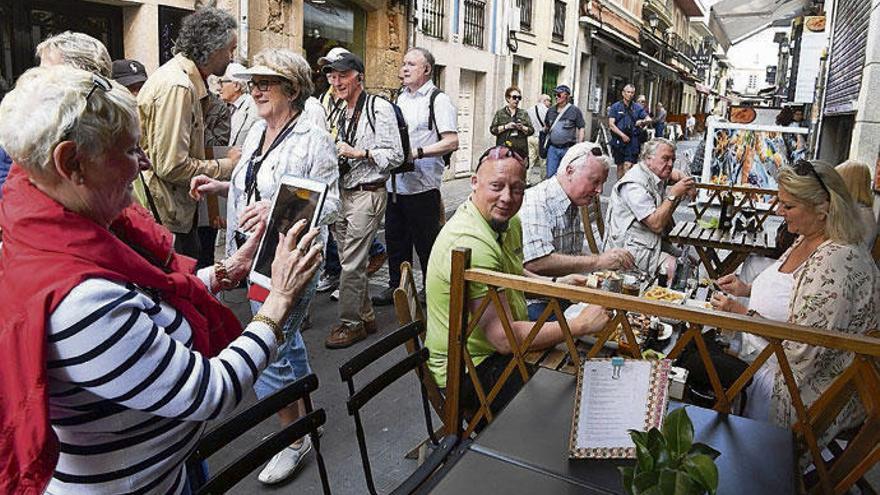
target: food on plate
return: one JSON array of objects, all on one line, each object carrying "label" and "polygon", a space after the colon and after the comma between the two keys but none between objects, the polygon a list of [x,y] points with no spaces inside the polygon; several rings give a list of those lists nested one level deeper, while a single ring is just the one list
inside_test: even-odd
[{"label": "food on plate", "polygon": [[742,123],[746,124],[754,121],[756,117],[756,112],[753,108],[745,107],[733,107],[730,111],[730,122],[735,123]]},{"label": "food on plate", "polygon": [[671,290],[665,287],[655,286],[645,292],[644,297],[647,299],[665,302],[679,302],[684,299],[685,295],[683,293]]}]

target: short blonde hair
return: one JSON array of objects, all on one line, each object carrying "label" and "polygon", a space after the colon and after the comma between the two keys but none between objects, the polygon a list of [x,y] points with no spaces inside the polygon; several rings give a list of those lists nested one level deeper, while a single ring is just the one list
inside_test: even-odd
[{"label": "short blonde hair", "polygon": [[311,69],[307,61],[301,56],[287,49],[267,48],[260,51],[254,58],[253,66],[263,65],[281,74],[285,79],[281,86],[282,91],[290,97],[297,96],[291,100],[291,104],[295,109],[303,110],[307,99],[311,96],[314,89],[311,77]]},{"label": "short blonde hair", "polygon": [[868,207],[873,207],[874,197],[871,185],[871,174],[869,166],[863,162],[855,160],[847,160],[836,167],[835,170],[839,173],[843,180],[854,201]]},{"label": "short blonde hair", "polygon": [[855,220],[859,218],[855,204],[842,178],[829,163],[819,160],[814,160],[809,162],[827,189],[827,193],[815,176],[811,173],[800,175],[790,166],[785,166],[780,169],[777,179],[779,187],[818,213],[825,213],[826,217],[824,230],[827,237],[833,241],[841,244],[858,245],[863,241],[863,227],[861,222]]},{"label": "short blonde hair", "polygon": [[110,92],[97,87],[90,97],[86,98],[95,85],[96,75],[70,66],[36,67],[28,70],[19,78],[14,89],[0,102],[0,144],[14,160],[30,174],[36,174],[46,177],[52,173],[52,154],[57,144],[64,139],[77,143],[78,155],[92,159],[101,158],[125,131],[134,137],[140,130],[135,98],[123,86],[108,80]]},{"label": "short blonde hair", "polygon": [[66,64],[108,78],[112,78],[112,60],[105,45],[100,41],[84,33],[66,31],[60,34],[50,37],[38,44],[35,51],[37,56],[43,59],[49,52],[57,52]]}]

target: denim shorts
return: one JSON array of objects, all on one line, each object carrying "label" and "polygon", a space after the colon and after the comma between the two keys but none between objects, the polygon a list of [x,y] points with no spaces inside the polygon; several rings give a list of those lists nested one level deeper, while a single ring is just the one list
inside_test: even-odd
[{"label": "denim shorts", "polygon": [[[315,294],[319,270],[311,280],[300,298],[295,304],[283,326],[283,331],[286,337],[285,342],[278,349],[275,360],[262,372],[254,385],[254,389],[258,399],[262,399],[296,380],[308,375],[311,371],[309,364],[307,351],[300,331],[302,323],[305,318],[309,305]],[[255,301],[250,301],[253,313],[256,314],[262,304]]]}]

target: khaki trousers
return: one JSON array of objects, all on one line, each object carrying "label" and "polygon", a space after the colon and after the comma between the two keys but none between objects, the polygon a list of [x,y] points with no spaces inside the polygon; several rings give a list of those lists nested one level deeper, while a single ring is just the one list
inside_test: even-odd
[{"label": "khaki trousers", "polygon": [[340,218],[334,225],[334,234],[338,245],[341,268],[339,287],[339,317],[341,322],[350,326],[356,325],[363,321],[373,321],[375,316],[369,296],[367,268],[369,259],[369,248],[384,215],[387,202],[387,192],[383,187],[375,191],[351,191],[341,190],[340,195]]},{"label": "khaki trousers", "polygon": [[530,186],[535,185],[543,180],[544,180],[546,172],[545,169],[545,159],[540,158],[538,151],[539,140],[536,134],[527,138],[529,155],[529,165],[527,173],[527,184]]}]

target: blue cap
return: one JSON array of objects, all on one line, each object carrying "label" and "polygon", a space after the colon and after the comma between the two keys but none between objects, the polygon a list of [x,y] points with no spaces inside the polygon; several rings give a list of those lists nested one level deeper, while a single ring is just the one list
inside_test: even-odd
[{"label": "blue cap", "polygon": [[571,94],[571,90],[568,86],[563,84],[564,85],[559,85],[555,88],[555,92],[556,94],[564,92],[570,95]]}]

